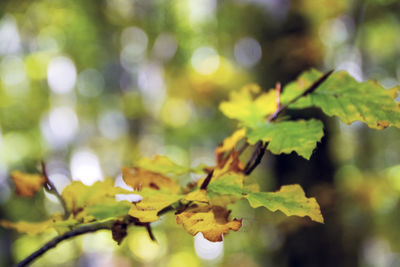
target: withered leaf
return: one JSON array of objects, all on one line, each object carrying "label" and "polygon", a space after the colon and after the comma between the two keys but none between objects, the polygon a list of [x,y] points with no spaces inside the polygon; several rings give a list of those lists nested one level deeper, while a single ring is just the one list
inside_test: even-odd
[{"label": "withered leaf", "polygon": [[34,195],[38,190],[40,190],[44,183],[46,183],[46,179],[44,176],[37,174],[30,174],[24,173],[20,171],[14,171],[11,173],[11,177],[15,185],[15,189],[17,194],[21,196],[25,196],[29,197]]},{"label": "withered leaf", "polygon": [[193,236],[200,232],[201,232],[206,239],[213,242],[222,241],[223,235],[227,234],[229,230],[238,231],[242,224],[242,220],[233,219],[232,221],[229,220],[229,216],[230,212],[223,207],[219,206],[194,206],[181,213],[176,215],[176,220],[178,224],[182,224],[185,230],[189,232]]}]

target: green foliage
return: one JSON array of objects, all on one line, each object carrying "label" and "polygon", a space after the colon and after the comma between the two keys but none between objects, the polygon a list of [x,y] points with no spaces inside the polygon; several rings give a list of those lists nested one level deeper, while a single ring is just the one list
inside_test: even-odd
[{"label": "green foliage", "polygon": [[321,121],[312,119],[313,120],[286,121],[274,123],[266,123],[256,128],[248,130],[247,136],[249,144],[254,144],[260,140],[265,142],[269,142],[267,149],[276,154],[284,153],[288,154],[294,151],[299,155],[307,159],[311,157],[312,152],[316,146],[316,143],[320,141],[323,136],[323,125]]},{"label": "green foliage", "polygon": [[[396,87],[390,90],[385,89],[375,81],[358,82],[346,72],[343,71],[334,73],[312,93],[300,99],[288,107],[295,108],[320,107],[324,113],[330,116],[338,116],[344,123],[349,124],[355,121],[360,121],[375,129],[382,129],[391,126],[400,127],[400,106],[393,100],[397,97],[399,88]],[[296,81],[291,83],[284,88],[282,99],[282,103],[286,104],[299,95],[323,74],[315,69],[302,74]]]}]

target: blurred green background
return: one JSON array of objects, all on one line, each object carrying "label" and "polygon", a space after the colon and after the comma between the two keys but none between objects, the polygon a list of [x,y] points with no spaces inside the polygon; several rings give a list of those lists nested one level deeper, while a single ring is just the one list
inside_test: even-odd
[{"label": "blurred green background", "polygon": [[[32,199],[17,198],[7,175],[14,169],[36,172],[41,159],[46,161],[50,177],[60,191],[73,179],[89,184],[106,177],[112,177],[121,185],[120,167],[131,165],[138,157],[164,154],[184,165],[196,166],[200,163],[214,164],[214,149],[236,126],[219,112],[218,105],[230,92],[250,82],[257,82],[267,91],[278,81],[286,84],[307,68],[346,70],[358,80],[375,79],[388,88],[400,84],[400,2],[395,0],[234,0],[230,1],[216,0],[36,0],[1,0],[0,5],[0,218],[12,221],[40,221],[60,208],[56,201],[45,193],[39,193]],[[159,244],[151,243],[144,229],[134,228],[120,247],[116,245],[108,232],[89,234],[63,243],[36,262],[34,266],[345,266],[400,266],[400,158],[400,133],[398,129],[372,130],[359,123],[344,125],[334,118],[325,117],[319,110],[312,109],[304,111],[289,111],[293,117],[316,117],[325,121],[326,135],[309,162],[293,154],[280,156],[267,155],[253,176],[264,190],[276,190],[282,184],[301,183],[308,195],[316,197],[321,206],[326,223],[320,226],[309,220],[285,216],[262,209],[252,210],[245,201],[233,206],[232,216],[244,219],[242,230],[226,236],[223,243],[208,243],[199,236],[194,238],[186,233],[170,213],[153,226]],[[0,266],[9,266],[22,259],[50,239],[54,234],[35,236],[22,235],[0,228]],[[197,177],[185,177],[183,184]]]}]

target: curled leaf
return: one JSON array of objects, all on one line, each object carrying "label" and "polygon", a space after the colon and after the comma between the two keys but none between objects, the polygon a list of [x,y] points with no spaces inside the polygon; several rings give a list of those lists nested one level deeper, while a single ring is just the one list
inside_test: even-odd
[{"label": "curled leaf", "polygon": [[280,210],[281,211],[288,216],[296,215],[302,217],[307,216],[311,218],[311,220],[321,223],[325,222],[324,221],[319,206],[315,198],[307,198],[303,190],[300,185],[296,184],[292,185],[282,186],[279,191],[275,192],[260,192],[250,193],[246,196],[250,204],[254,208],[260,207],[262,206],[272,211]]},{"label": "curled leaf", "polygon": [[37,174],[30,174],[24,173],[20,171],[14,171],[11,173],[11,177],[15,185],[15,189],[17,194],[21,196],[25,196],[29,197],[34,195],[38,190],[40,190],[44,183],[46,183],[46,180],[44,176]]},{"label": "curled leaf", "polygon": [[175,216],[178,224],[182,224],[185,230],[189,232],[193,236],[200,232],[201,232],[206,239],[213,242],[222,241],[223,235],[227,234],[229,230],[238,231],[242,224],[242,220],[237,220],[235,219],[230,222],[229,217],[230,212],[224,208],[219,206],[205,206],[201,207],[193,207]]},{"label": "curled leaf", "polygon": [[180,186],[174,181],[168,177],[164,175],[150,171],[138,168],[124,168],[122,174],[124,181],[135,190],[141,190],[144,188],[149,188],[157,190],[161,189],[170,191],[172,193],[178,193],[180,190]]}]

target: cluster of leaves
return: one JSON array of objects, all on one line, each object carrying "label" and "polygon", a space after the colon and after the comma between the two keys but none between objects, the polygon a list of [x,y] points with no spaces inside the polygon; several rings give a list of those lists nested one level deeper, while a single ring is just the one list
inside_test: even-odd
[{"label": "cluster of leaves", "polygon": [[[241,219],[231,219],[228,206],[242,199],[247,199],[252,208],[264,207],[272,211],[279,210],[287,215],[307,216],[315,222],[324,223],[320,208],[315,198],[307,198],[300,185],[286,185],[276,192],[259,192],[258,185],[249,183],[247,177],[261,160],[266,150],[276,154],[296,152],[299,156],[309,159],[317,144],[323,136],[323,123],[317,119],[303,120],[291,120],[286,116],[281,116],[286,109],[297,108],[319,107],[327,115],[336,116],[347,124],[357,121],[365,122],[370,128],[381,129],[391,126],[400,127],[400,108],[395,99],[399,88],[387,90],[372,81],[359,83],[345,72],[328,73],[323,74],[315,69],[302,74],[297,80],[287,85],[281,92],[280,84],[273,90],[264,93],[257,85],[248,85],[238,91],[232,92],[229,100],[221,103],[220,110],[228,117],[238,121],[238,129],[216,149],[216,167],[200,166],[194,169],[181,166],[164,156],[156,156],[152,159],[144,158],[135,163],[134,168],[123,168],[123,180],[133,191],[115,187],[112,178],[97,182],[89,187],[76,180],[66,187],[60,195],[55,191],[45,172],[41,175],[31,175],[16,171],[11,175],[16,187],[17,194],[27,197],[31,196],[42,187],[58,195],[66,213],[53,215],[49,220],[38,223],[21,222],[15,223],[1,221],[4,227],[14,228],[21,232],[32,234],[54,229],[61,235],[80,227],[103,223],[107,229],[112,230],[114,239],[120,244],[126,234],[126,227],[131,224],[147,227],[152,238],[150,223],[159,220],[161,215],[174,210],[177,224],[181,224],[186,231],[193,235],[201,232],[209,241],[220,241],[230,230],[238,231],[242,224]],[[179,186],[179,177],[189,173],[204,174],[203,178],[184,187]],[[240,158],[242,152],[251,145],[255,145],[255,151],[245,165]]]}]

